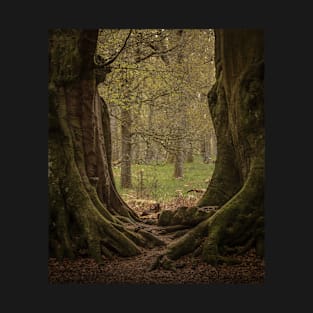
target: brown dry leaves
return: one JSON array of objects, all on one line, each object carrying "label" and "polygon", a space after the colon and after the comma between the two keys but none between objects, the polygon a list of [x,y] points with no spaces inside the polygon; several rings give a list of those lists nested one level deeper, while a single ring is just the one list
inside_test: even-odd
[{"label": "brown dry leaves", "polygon": [[49,276],[49,282],[53,284],[66,284],[70,283],[79,284],[175,284],[262,284],[264,281],[264,261],[256,257],[254,249],[250,251],[244,256],[237,257],[243,262],[237,265],[219,265],[214,267],[201,261],[199,258],[195,258],[188,256],[183,257],[176,262],[177,271],[172,271],[161,269],[154,270],[149,272],[148,269],[156,254],[155,248],[154,251],[150,250],[137,257],[127,258],[123,258],[115,257],[111,260],[104,259],[104,265],[99,265],[93,260],[88,258],[75,260],[65,260],[59,262],[52,258],[48,260]]},{"label": "brown dry leaves", "polygon": [[[95,261],[89,258],[82,258],[75,260],[66,259],[60,262],[53,258],[48,259],[48,279],[51,284],[67,284],[71,283],[76,284],[261,284],[264,282],[265,270],[264,260],[257,257],[254,250],[250,250],[243,256],[235,257],[242,262],[236,265],[228,265],[222,264],[215,267],[203,262],[198,258],[188,255],[181,258],[175,262],[176,269],[175,271],[160,269],[149,271],[150,268],[157,256],[165,252],[164,247],[159,247],[155,248],[142,250],[142,254],[135,257],[123,258],[114,256],[112,260],[104,259],[103,265],[98,265]],[[175,209],[179,206],[191,206],[196,205],[194,201],[186,199],[177,199],[171,203],[166,202],[166,209]],[[140,217],[142,212],[151,208],[151,203],[144,202],[132,207]],[[154,235],[160,235],[160,227],[153,225],[147,226]],[[141,219],[155,219],[158,213],[152,212]],[[161,239],[168,243],[172,234],[160,236]],[[160,203],[161,209],[165,209],[162,203]]]}]

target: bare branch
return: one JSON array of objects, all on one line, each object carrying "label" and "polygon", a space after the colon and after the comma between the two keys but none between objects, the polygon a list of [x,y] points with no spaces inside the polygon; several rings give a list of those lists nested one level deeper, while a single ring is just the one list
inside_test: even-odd
[{"label": "bare branch", "polygon": [[132,30],[131,28],[125,40],[123,45],[117,54],[110,60],[105,63],[104,66],[107,66],[113,63],[120,54],[125,47],[129,38],[130,38],[132,31]]}]

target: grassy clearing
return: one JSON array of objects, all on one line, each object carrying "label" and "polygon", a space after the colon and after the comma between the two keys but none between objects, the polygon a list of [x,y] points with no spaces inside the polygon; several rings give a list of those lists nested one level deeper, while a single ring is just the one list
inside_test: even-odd
[{"label": "grassy clearing", "polygon": [[121,189],[120,184],[120,167],[113,168],[117,189],[126,202],[132,199],[147,199],[154,200],[158,202],[167,202],[179,197],[183,198],[188,196],[187,191],[191,189],[206,189],[209,181],[213,173],[214,168],[214,164],[205,164],[197,157],[193,163],[184,163],[184,177],[180,179],[176,179],[173,177],[174,169],[174,164],[154,165],[132,165],[132,177],[133,189]]}]

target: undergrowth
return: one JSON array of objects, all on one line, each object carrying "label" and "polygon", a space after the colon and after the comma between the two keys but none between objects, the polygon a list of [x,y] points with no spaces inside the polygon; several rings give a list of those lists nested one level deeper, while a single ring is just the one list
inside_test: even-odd
[{"label": "undergrowth", "polygon": [[114,167],[113,171],[117,188],[119,193],[126,202],[136,199],[143,199],[152,200],[160,203],[165,202],[175,202],[178,198],[187,200],[199,198],[201,193],[189,192],[188,194],[187,191],[196,189],[204,191],[206,188],[212,176],[214,168],[214,163],[206,164],[199,158],[195,158],[193,163],[184,163],[184,177],[178,179],[173,177],[174,169],[174,164],[169,163],[163,164],[132,164],[132,180],[133,188],[127,189],[122,189],[120,185],[120,167]]}]

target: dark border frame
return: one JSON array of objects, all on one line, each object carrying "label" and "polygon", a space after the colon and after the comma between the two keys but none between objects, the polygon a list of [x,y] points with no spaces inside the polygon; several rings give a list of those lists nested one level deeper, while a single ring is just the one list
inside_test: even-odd
[{"label": "dark border frame", "polygon": [[[295,28],[280,23],[283,9],[263,7],[262,3],[250,3],[240,7],[237,2],[196,4],[191,2],[184,6],[182,2],[176,4],[155,2],[139,5],[129,2],[116,4],[116,8],[106,2],[95,4],[87,2],[83,4],[63,2],[50,4],[41,12],[39,7],[32,7],[27,2],[27,7],[32,14],[21,19],[22,25],[13,28],[13,33],[4,39],[6,44],[3,50],[8,53],[3,59],[9,67],[6,81],[13,90],[6,92],[8,99],[4,106],[10,111],[3,116],[6,123],[3,154],[14,164],[3,168],[7,175],[5,192],[8,202],[2,209],[10,214],[8,218],[2,220],[7,227],[4,238],[7,244],[2,247],[4,253],[2,257],[10,269],[6,271],[6,293],[12,297],[11,309],[18,304],[45,311],[93,311],[94,305],[101,310],[108,310],[108,306],[113,306],[112,310],[127,309],[162,310],[172,308],[175,312],[179,310],[199,311],[198,305],[205,309],[229,310],[246,309],[263,312],[277,302],[281,307],[298,298],[294,284],[299,282],[302,261],[300,252],[293,254],[295,246],[300,251],[305,247],[297,242],[294,235],[306,223],[295,225],[294,216],[289,209],[298,210],[301,198],[293,200],[288,197],[298,188],[293,171],[289,170],[287,180],[286,175],[291,161],[301,163],[299,159],[289,157],[292,140],[297,140],[294,129],[298,127],[302,130],[304,121],[295,117],[294,103],[303,98],[290,95],[296,79],[292,65],[301,58],[292,47],[292,39],[299,38]],[[47,64],[47,40],[48,28],[67,27],[90,28],[98,27],[119,28],[209,28],[244,27],[265,29],[265,111],[266,133],[266,186],[265,197],[266,219],[266,283],[262,286],[247,285],[171,286],[79,286],[49,285],[47,278],[47,219],[47,83],[48,79]],[[27,26],[29,21],[33,23],[32,27]],[[303,303],[297,305],[298,312]],[[25,9],[21,4],[19,11]]]}]

